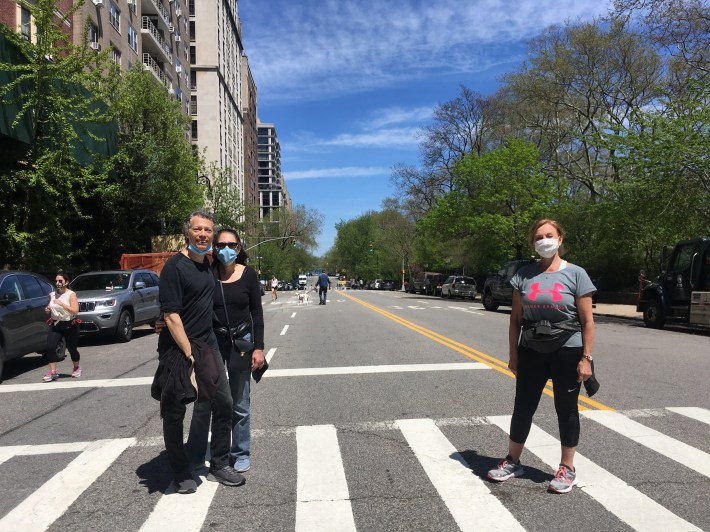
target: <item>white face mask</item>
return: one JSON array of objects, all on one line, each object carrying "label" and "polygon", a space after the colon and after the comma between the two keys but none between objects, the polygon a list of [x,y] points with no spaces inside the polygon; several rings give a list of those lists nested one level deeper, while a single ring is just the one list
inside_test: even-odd
[{"label": "white face mask", "polygon": [[557,251],[559,247],[559,240],[555,238],[544,238],[535,242],[535,250],[541,257],[546,258],[550,258],[554,256]]}]

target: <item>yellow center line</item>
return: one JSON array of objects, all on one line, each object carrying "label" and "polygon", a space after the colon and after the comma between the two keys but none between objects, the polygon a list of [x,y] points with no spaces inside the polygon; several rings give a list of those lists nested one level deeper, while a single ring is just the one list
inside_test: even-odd
[{"label": "yellow center line", "polygon": [[[351,300],[369,309],[374,311],[387,318],[400,324],[405,327],[466,356],[472,359],[482,363],[493,369],[514,379],[515,375],[509,370],[506,363],[494,357],[421,326],[407,320],[394,314],[346,293],[341,294]],[[579,397],[579,403],[580,410],[586,410],[591,408],[614,411],[614,409],[608,406],[581,395]],[[548,382],[543,392],[549,396],[554,398],[554,395],[551,384]]]}]

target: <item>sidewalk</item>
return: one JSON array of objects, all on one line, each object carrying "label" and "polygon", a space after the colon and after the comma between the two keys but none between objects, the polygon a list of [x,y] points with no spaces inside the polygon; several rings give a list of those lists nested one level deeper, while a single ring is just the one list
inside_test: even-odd
[{"label": "sidewalk", "polygon": [[593,309],[594,315],[618,317],[630,319],[637,319],[641,320],[643,316],[641,312],[636,312],[636,305],[620,304],[615,304],[597,303]]}]

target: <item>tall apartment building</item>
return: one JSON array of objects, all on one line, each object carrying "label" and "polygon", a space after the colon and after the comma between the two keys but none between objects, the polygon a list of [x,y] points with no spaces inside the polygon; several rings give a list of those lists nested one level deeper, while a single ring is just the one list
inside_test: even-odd
[{"label": "tall apartment building", "polygon": [[280,146],[274,124],[258,122],[258,175],[260,202],[260,218],[268,221],[272,210],[284,207],[290,209],[290,197],[287,192],[281,171],[281,159]]},{"label": "tall apartment building", "polygon": [[191,79],[190,109],[192,116],[192,142],[204,151],[207,163],[216,162],[220,169],[231,174],[230,186],[241,198],[245,198],[244,167],[244,129],[242,83],[242,60],[243,46],[236,0],[188,0],[189,20]]},{"label": "tall apartment building", "polygon": [[255,208],[259,208],[258,157],[257,103],[257,95],[256,86],[249,65],[247,56],[242,54],[242,70],[241,68],[243,97],[244,136],[244,205]]},{"label": "tall apartment building", "polygon": [[[140,63],[181,102],[185,114],[189,112],[189,27],[185,0],[85,0],[83,6],[75,12],[71,20],[64,20],[62,24],[65,31],[76,45],[81,45],[88,25],[88,45],[97,51],[110,48],[110,58],[125,71],[136,63]],[[36,28],[28,6],[34,4],[34,0],[0,0],[0,22],[14,28],[29,40],[36,41]],[[58,0],[57,13],[59,17],[68,12],[74,0]]]}]

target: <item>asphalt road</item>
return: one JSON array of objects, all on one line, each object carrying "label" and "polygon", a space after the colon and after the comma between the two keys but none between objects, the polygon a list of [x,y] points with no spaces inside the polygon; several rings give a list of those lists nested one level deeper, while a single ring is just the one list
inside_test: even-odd
[{"label": "asphalt road", "polygon": [[399,292],[330,291],[328,304],[320,307],[312,291],[310,305],[298,305],[293,292],[281,292],[275,304],[265,295],[266,349],[272,366],[260,383],[252,383],[252,466],[245,485],[234,489],[203,481],[194,495],[167,494],[171,478],[163,449],[158,404],[150,398],[149,385],[157,364],[156,337],[150,329],[138,329],[128,345],[87,339],[80,346],[84,376],[72,380],[69,358],[59,366],[64,378],[50,384],[40,382],[45,370],[38,356],[8,363],[0,398],[0,531],[71,530],[389,531],[526,530],[710,530],[710,334],[686,329],[648,330],[640,321],[597,316],[596,369],[602,388],[593,401],[583,397],[582,435],[576,463],[580,485],[567,495],[552,495],[545,490],[559,460],[558,432],[552,397],[544,394],[523,460],[525,476],[498,485],[486,481],[485,474],[505,453],[515,382],[507,370],[507,311],[485,312],[478,301],[444,300]]}]

